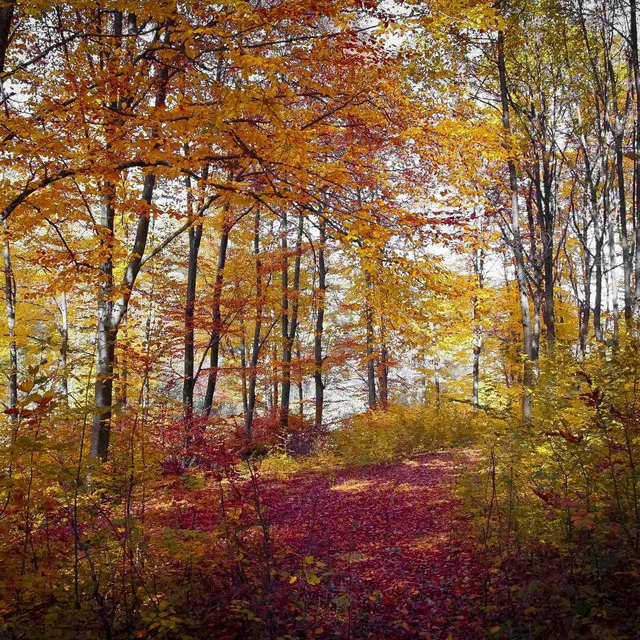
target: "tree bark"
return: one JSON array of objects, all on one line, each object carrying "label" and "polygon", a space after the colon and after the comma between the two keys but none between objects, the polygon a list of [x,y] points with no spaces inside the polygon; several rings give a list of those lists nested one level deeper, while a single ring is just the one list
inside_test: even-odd
[{"label": "tree bark", "polygon": [[[18,367],[17,358],[17,346],[15,332],[16,310],[16,293],[15,280],[12,268],[9,234],[7,221],[5,220],[3,226],[4,236],[3,253],[5,284],[5,303],[7,319],[9,343],[8,399],[8,409],[16,410],[18,397],[17,380]],[[11,0],[0,8],[0,74],[4,73],[6,57],[15,3]],[[4,83],[0,77],[0,96],[4,104]]]},{"label": "tree bark", "polygon": [[210,358],[208,379],[204,402],[204,412],[206,416],[210,415],[212,409],[214,396],[218,377],[220,346],[222,327],[221,303],[224,280],[224,271],[226,264],[230,227],[226,219],[220,236],[217,268],[213,296],[212,323],[212,328],[210,344]]},{"label": "tree bark", "polygon": [[[304,216],[300,212],[298,222],[298,232],[296,240],[296,256],[294,262],[294,277],[292,290],[288,291],[288,262],[286,252],[287,248],[286,241],[286,226],[283,237],[284,265],[282,275],[283,299],[283,314],[282,325],[283,347],[280,417],[280,428],[283,433],[287,431],[290,404],[291,382],[291,366],[293,346],[297,334],[299,302],[300,276]],[[288,304],[291,292],[293,296],[290,318],[288,314]],[[286,225],[286,216],[283,222]]]},{"label": "tree bark", "polygon": [[[190,419],[193,413],[195,351],[195,331],[194,322],[197,281],[198,262],[203,228],[202,221],[198,222],[189,228],[189,251],[187,275],[187,283],[184,320],[184,354],[183,403],[185,407],[185,417]],[[193,195],[191,191],[191,179],[188,175],[185,181],[187,192],[187,206],[189,215],[193,217]],[[206,164],[203,171],[203,179],[207,179],[208,168]]]},{"label": "tree bark", "polygon": [[629,244],[627,224],[627,217],[624,168],[623,163],[623,143],[622,134],[616,131],[614,138],[615,144],[616,172],[618,191],[619,217],[622,252],[624,311],[625,322],[629,323],[632,316],[631,279],[630,249]]},{"label": "tree bark", "polygon": [[242,396],[243,415],[246,416],[248,412],[248,389],[247,366],[246,330],[245,324],[243,320],[242,327],[241,344],[240,348],[241,362],[241,374]]},{"label": "tree bark", "polygon": [[3,253],[5,285],[5,303],[9,343],[8,397],[8,408],[12,410],[16,410],[18,398],[18,383],[17,376],[18,370],[17,347],[15,328],[16,320],[16,288],[14,275],[11,260],[10,244],[7,221],[5,221],[3,226],[4,234],[4,248]]},{"label": "tree bark", "polygon": [[5,69],[6,54],[8,46],[12,20],[14,12],[15,4],[14,0],[5,0],[0,7],[0,73],[3,73]]},{"label": "tree bark", "polygon": [[[107,461],[111,428],[111,418],[113,399],[113,381],[116,345],[119,327],[127,311],[131,294],[141,267],[143,256],[146,248],[151,215],[148,209],[151,204],[157,177],[153,172],[146,172],[143,181],[141,199],[147,210],[139,214],[133,246],[121,284],[122,293],[114,304],[113,299],[114,288],[113,269],[113,246],[115,211],[114,207],[115,191],[114,185],[108,182],[104,183],[101,204],[101,245],[105,253],[105,259],[100,268],[102,272],[102,283],[99,292],[97,334],[97,357],[93,423],[90,456]],[[165,106],[169,73],[168,65],[162,64],[158,70],[157,79],[158,87],[154,102],[156,109]],[[122,35],[122,13],[116,12],[114,31],[117,40]],[[160,131],[152,130],[152,137],[157,138]],[[164,38],[166,45],[169,41],[168,29]]]},{"label": "tree bark", "polygon": [[[554,214],[551,207],[552,175],[546,159],[543,155],[545,150],[539,150],[538,155],[537,164],[535,180],[537,195],[538,222],[542,244],[542,257],[544,292],[544,307],[543,316],[546,329],[547,347],[549,355],[553,357],[555,350],[556,333],[555,326],[554,297],[554,268],[555,264],[554,255]],[[542,171],[539,170],[542,163]]]},{"label": "tree bark", "polygon": [[373,286],[371,280],[370,274],[365,271],[365,282],[366,286],[365,301],[366,360],[367,366],[368,405],[371,410],[376,409],[378,404],[376,389],[375,362],[374,337],[373,314],[370,298],[370,293]]},{"label": "tree bark", "polygon": [[[523,247],[520,231],[520,219],[517,170],[513,160],[510,156],[507,162],[511,195],[511,243],[516,265],[516,274],[520,299],[521,319],[523,331],[523,348],[524,362],[523,369],[522,420],[524,424],[530,423],[532,406],[531,395],[534,380],[533,369],[534,357],[532,325],[529,305]],[[504,54],[504,34],[501,30],[498,35],[498,66],[500,81],[500,89],[503,127],[506,139],[505,144],[507,152],[511,153],[512,147],[510,139],[511,131],[509,113],[509,101],[505,59]]]},{"label": "tree bark", "polygon": [[68,307],[68,304],[66,292],[63,292],[61,302],[61,312],[62,320],[60,328],[61,338],[60,357],[62,372],[62,392],[67,402],[68,402],[69,387],[68,382],[68,363],[69,341]]},{"label": "tree bark", "polygon": [[631,60],[635,99],[635,143],[634,166],[635,202],[634,220],[635,228],[635,259],[634,308],[637,319],[640,314],[640,237],[640,64],[638,48],[637,9],[636,0],[630,0],[630,26]]},{"label": "tree bark", "polygon": [[[619,313],[618,290],[615,275],[616,255],[615,244],[615,231],[614,218],[610,213],[607,217],[608,246],[609,260],[610,265],[609,268],[611,287],[612,313],[613,323],[613,340],[617,345],[619,338]],[[605,206],[609,207],[605,199]]]},{"label": "tree bark", "polygon": [[113,203],[115,195],[115,187],[106,181],[102,188],[100,219],[101,233],[100,242],[102,249],[105,253],[104,260],[100,267],[101,273],[101,282],[98,303],[97,342],[95,391],[91,449],[91,455],[106,460],[108,451],[113,393],[113,372],[115,353],[115,343],[117,331],[113,326],[113,291],[114,287],[112,250],[115,214]]},{"label": "tree bark", "polygon": [[384,411],[386,411],[388,407],[388,374],[389,370],[388,355],[388,348],[383,338],[380,350],[379,375],[379,400],[380,408]]},{"label": "tree bark", "polygon": [[[585,357],[587,350],[589,327],[591,307],[591,277],[592,269],[591,260],[586,238],[585,237],[584,256],[584,271],[583,275],[584,299],[580,306],[581,314],[579,332],[579,347],[583,358]],[[586,225],[583,227],[586,229]]]},{"label": "tree bark", "polygon": [[252,435],[252,425],[255,411],[256,395],[257,368],[261,344],[260,340],[261,332],[263,304],[262,266],[260,256],[260,208],[257,207],[255,217],[253,245],[255,260],[256,298],[256,315],[251,352],[251,356],[248,379],[247,408],[245,414],[245,439],[250,443]]},{"label": "tree bark", "polygon": [[326,280],[327,271],[325,261],[326,237],[326,219],[321,216],[319,222],[320,244],[319,244],[317,265],[318,273],[318,287],[316,301],[316,315],[314,345],[315,414],[314,425],[316,432],[321,431],[323,422],[324,398],[325,386],[323,380],[323,340],[324,322],[325,302],[327,285]]},{"label": "tree bark", "polygon": [[[298,415],[300,422],[300,428],[304,423],[304,388],[303,379],[301,375],[297,382],[298,400]],[[296,357],[299,363],[301,359],[301,353],[299,347],[296,351]]]},{"label": "tree bark", "polygon": [[[480,302],[478,293],[473,298],[473,378],[472,399],[473,409],[480,409],[479,393],[480,381],[480,364],[483,341],[483,336],[482,327],[480,323]],[[484,250],[478,249],[474,258],[473,265],[477,281],[477,286],[479,290],[483,290],[484,280]]]}]

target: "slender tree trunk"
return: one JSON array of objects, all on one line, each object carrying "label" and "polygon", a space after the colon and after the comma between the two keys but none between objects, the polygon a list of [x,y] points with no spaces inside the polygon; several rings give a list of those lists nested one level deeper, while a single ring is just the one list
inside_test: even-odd
[{"label": "slender tree trunk", "polygon": [[185,336],[184,341],[184,370],[183,393],[183,402],[185,406],[185,413],[187,417],[192,415],[193,411],[194,383],[194,342],[195,338],[194,319],[197,278],[197,271],[198,257],[202,234],[202,224],[189,228],[189,250],[186,299],[184,321]]},{"label": "slender tree trunk", "polygon": [[622,134],[616,131],[615,136],[616,174],[617,178],[619,211],[620,232],[622,249],[624,306],[624,316],[627,323],[631,320],[632,314],[631,283],[631,261],[627,225],[627,217],[624,168],[623,161],[623,143]]},{"label": "slender tree trunk", "polygon": [[544,295],[540,280],[536,278],[535,286],[533,296],[533,313],[532,348],[531,360],[535,373],[539,365],[539,360],[540,340],[542,324],[542,315],[541,313],[543,305]]},{"label": "slender tree trunk", "polygon": [[[551,198],[552,182],[551,173],[544,157],[540,158],[544,151],[539,149],[534,176],[534,181],[536,189],[536,207],[538,211],[538,223],[542,244],[542,257],[544,292],[544,311],[543,316],[546,329],[547,345],[548,354],[553,357],[555,350],[555,342],[556,338],[554,304],[554,244],[553,240],[554,226],[554,217],[551,206]],[[539,169],[542,163],[542,171]]]},{"label": "slender tree trunk", "polygon": [[383,339],[380,351],[379,374],[379,399],[381,410],[387,410],[388,406],[388,373],[389,369],[388,356],[388,348]]},{"label": "slender tree trunk", "polygon": [[[195,347],[195,331],[194,322],[197,281],[198,263],[203,227],[200,221],[189,228],[188,234],[189,240],[189,251],[187,273],[187,283],[184,320],[184,352],[183,403],[185,407],[185,416],[189,421],[193,414]],[[187,177],[185,182],[187,191],[187,207],[189,215],[193,216],[193,195],[191,191],[191,178]],[[205,164],[203,178],[207,177],[208,169]]]},{"label": "slender tree trunk", "polygon": [[10,244],[7,221],[4,221],[4,245],[3,252],[5,284],[5,303],[9,343],[8,397],[8,408],[12,410],[16,410],[18,398],[18,381],[17,377],[18,371],[17,346],[15,329],[16,319],[16,288],[11,259]]},{"label": "slender tree trunk", "polygon": [[248,382],[247,405],[245,416],[245,437],[248,443],[251,441],[251,436],[252,424],[255,411],[256,397],[257,368],[261,343],[260,341],[263,307],[263,299],[262,268],[260,256],[260,208],[258,207],[255,214],[254,237],[253,242],[254,246],[256,289],[256,315],[251,353]]},{"label": "slender tree trunk", "polygon": [[274,342],[271,355],[272,371],[272,395],[271,406],[274,419],[277,419],[279,404],[279,381],[280,375],[279,356],[276,343]]},{"label": "slender tree trunk", "polygon": [[594,318],[594,326],[595,338],[598,343],[602,343],[604,338],[601,316],[602,312],[603,268],[603,259],[604,229],[603,230],[603,235],[596,237],[595,256],[595,281]]},{"label": "slender tree trunk", "polygon": [[[7,221],[5,220],[3,227],[4,236],[3,253],[5,284],[5,303],[7,319],[9,343],[8,399],[8,409],[16,410],[18,397],[17,380],[18,367],[17,358],[17,346],[15,332],[16,310],[16,292],[14,275],[12,270],[10,244]],[[6,56],[15,4],[12,0],[4,3],[0,10],[0,74],[4,74]],[[3,78],[0,76],[0,97],[5,105],[5,99]]]},{"label": "slender tree trunk", "polygon": [[586,354],[587,348],[591,306],[591,277],[592,267],[588,248],[585,244],[584,251],[584,272],[583,277],[584,295],[584,299],[581,305],[581,313],[579,335],[579,341],[580,351],[583,358]]},{"label": "slender tree trunk", "polygon": [[95,382],[94,413],[92,429],[91,455],[106,460],[108,451],[113,393],[113,375],[115,352],[116,329],[112,326],[113,312],[113,259],[112,252],[115,210],[113,206],[115,190],[111,183],[106,182],[103,187],[100,224],[102,231],[100,243],[104,254],[104,260],[100,267],[101,273],[101,281],[98,304],[96,377]]},{"label": "slender tree trunk", "polygon": [[[288,262],[286,252],[286,226],[283,237],[284,265],[282,274],[283,300],[283,318],[282,322],[283,340],[282,379],[280,415],[280,427],[283,433],[287,430],[290,404],[291,382],[291,366],[293,346],[297,331],[298,319],[301,258],[304,216],[300,212],[298,223],[298,233],[296,241],[296,255],[294,263],[294,277],[292,290],[288,291]],[[290,318],[285,312],[288,308],[290,292],[293,296]]]},{"label": "slender tree trunk", "polygon": [[[114,283],[113,274],[113,244],[115,212],[114,208],[115,186],[105,181],[101,198],[101,246],[105,254],[104,261],[101,266],[102,276],[98,304],[96,380],[95,385],[94,410],[90,456],[106,461],[110,441],[115,351],[119,327],[127,312],[131,294],[140,270],[147,243],[151,216],[148,210],[151,204],[156,182],[156,175],[151,171],[144,175],[141,198],[146,210],[138,215],[135,237],[121,284],[122,294],[114,303],[113,298]],[[160,64],[157,75],[158,87],[154,102],[155,108],[163,107],[166,101],[169,73],[168,65]],[[122,12],[116,11],[114,20],[115,47],[119,46],[122,35]],[[163,40],[166,45],[170,42],[168,29]],[[154,130],[151,135],[156,140],[161,132]],[[158,148],[157,140],[154,147]]]},{"label": "slender tree trunk", "polygon": [[246,416],[248,412],[248,387],[247,364],[246,332],[245,325],[243,321],[242,330],[241,345],[240,349],[241,357],[241,373],[242,393],[243,415]]},{"label": "slender tree trunk", "polygon": [[[598,198],[593,169],[588,151],[586,136],[581,133],[579,140],[585,163],[585,176],[587,180],[590,212],[594,227],[596,244],[595,261],[596,274],[594,312],[594,329],[596,341],[601,343],[604,338],[601,315],[602,311],[603,252],[603,248],[607,231],[607,222],[608,214],[607,199],[605,195],[604,216],[600,233]],[[583,322],[583,310],[581,310],[580,346],[583,358],[586,352],[586,340],[588,332],[588,325],[585,329]],[[584,237],[579,233],[585,256],[589,256],[588,239],[586,230],[588,226],[585,219],[583,226],[585,230]],[[585,265],[585,286],[590,285],[591,268]],[[577,113],[580,126],[583,125],[581,111],[578,107]],[[600,150],[601,154],[604,146],[601,142]],[[606,193],[607,186],[605,182],[604,192]]]},{"label": "slender tree trunk", "polygon": [[326,235],[326,220],[322,216],[319,221],[320,243],[318,253],[317,267],[318,271],[318,287],[316,301],[317,306],[314,341],[314,351],[315,367],[314,372],[315,394],[315,419],[314,424],[316,432],[321,431],[323,422],[324,396],[325,386],[323,380],[323,351],[322,346],[324,326],[324,319],[326,292],[327,287],[326,280],[327,271],[325,261]]},{"label": "slender tree trunk", "polygon": [[365,272],[366,294],[365,298],[366,350],[367,374],[368,398],[368,403],[369,409],[376,409],[378,404],[376,390],[374,337],[373,316],[373,311],[370,300],[370,294],[372,287],[371,278],[368,272]]},{"label": "slender tree trunk", "polygon": [[[473,379],[472,400],[473,406],[476,410],[480,408],[479,394],[480,380],[480,365],[483,342],[483,336],[482,327],[480,321],[480,304],[479,295],[475,294],[473,301],[473,331],[474,335],[473,344]],[[473,264],[477,280],[477,286],[479,290],[483,290],[484,278],[484,251],[479,249],[475,257]]]},{"label": "slender tree trunk", "polygon": [[[288,249],[288,215],[285,209],[282,218],[281,245],[282,256],[281,285],[281,323],[282,359],[281,365],[282,375],[281,398],[281,412],[279,418],[279,424],[282,431],[286,430],[288,419],[288,410],[290,387],[290,357],[287,357],[289,348],[288,342],[289,330],[289,272]],[[287,414],[284,413],[284,405],[286,401],[286,406]]]},{"label": "slender tree trunk", "polygon": [[543,180],[545,195],[543,201],[543,216],[542,239],[544,266],[544,320],[546,329],[547,349],[550,356],[554,357],[556,339],[554,282],[555,278],[554,241],[554,215],[551,205],[551,183],[550,172],[546,166],[543,170]]},{"label": "slender tree trunk", "polygon": [[[302,374],[297,382],[298,400],[298,411],[300,422],[301,428],[304,423],[304,386],[303,381]],[[299,347],[296,351],[296,357],[299,364],[301,359],[301,353]]]},{"label": "slender tree trunk", "polygon": [[[113,198],[115,193],[112,185],[105,185],[101,210],[101,224],[104,236],[102,241],[106,254],[105,262],[101,266],[103,281],[99,296],[98,311],[96,379],[94,405],[95,409],[92,430],[91,456],[107,460],[110,436],[113,399],[113,385],[116,344],[120,325],[126,314],[131,293],[139,272],[147,241],[150,219],[148,215],[141,214],[138,219],[136,234],[131,254],[122,283],[123,294],[114,304],[113,299],[113,273],[112,246],[114,218]],[[155,175],[147,172],[144,181],[141,200],[147,205],[151,204],[155,183]]]},{"label": "slender tree trunk", "polygon": [[204,401],[204,412],[207,417],[211,413],[218,376],[220,348],[220,344],[222,329],[221,302],[224,280],[224,271],[226,264],[229,236],[229,229],[226,219],[224,224],[220,237],[216,275],[214,286],[213,299],[212,324],[209,371],[206,391]]},{"label": "slender tree trunk", "polygon": [[528,296],[523,246],[520,231],[520,220],[517,170],[514,162],[510,156],[512,149],[510,138],[511,132],[509,114],[509,103],[508,90],[504,52],[504,33],[499,31],[498,40],[498,67],[499,71],[503,126],[506,139],[505,144],[509,157],[507,162],[509,175],[509,183],[511,194],[511,229],[512,237],[511,242],[516,265],[516,274],[520,299],[521,317],[523,332],[523,349],[524,357],[523,378],[522,417],[523,423],[528,424],[531,420],[531,411],[532,405],[531,392],[534,380],[533,369],[534,356],[533,349],[533,338]]},{"label": "slender tree trunk", "polygon": [[637,11],[636,0],[630,0],[630,25],[631,59],[635,99],[635,145],[634,166],[635,204],[634,218],[635,228],[635,260],[634,307],[637,318],[640,314],[640,208],[640,64],[638,48]]},{"label": "slender tree trunk", "polygon": [[[4,0],[0,8],[0,73],[4,73],[5,68],[6,52],[8,47],[11,28],[11,24],[13,17],[15,4],[15,0]],[[2,98],[4,98],[4,93],[2,93]]]},{"label": "slender tree trunk", "polygon": [[116,396],[116,405],[123,408],[127,406],[128,398],[128,366],[126,358],[126,347],[128,343],[128,326],[127,317],[125,314],[118,332],[123,336],[119,338],[119,342],[125,344],[125,349],[120,351],[120,358],[116,357],[115,366],[120,370],[114,377],[118,384],[118,392]]},{"label": "slender tree trunk", "polygon": [[[117,337],[117,324],[114,320],[114,268],[113,257],[115,210],[114,206],[116,190],[113,183],[105,181],[102,187],[100,210],[100,246],[104,256],[100,267],[101,275],[98,302],[96,362],[94,408],[90,454],[93,458],[107,459],[110,438],[113,397],[113,382],[115,358],[115,345]],[[115,11],[113,33],[117,48],[122,34],[122,13]]]},{"label": "slender tree trunk", "polygon": [[68,380],[68,363],[69,341],[68,305],[66,292],[63,291],[61,301],[61,312],[62,320],[60,329],[61,337],[60,357],[62,372],[62,392],[67,402],[68,400],[69,389]]},{"label": "slender tree trunk", "polygon": [[[608,245],[610,269],[609,275],[611,284],[612,316],[613,318],[613,340],[617,345],[619,338],[619,313],[618,292],[617,283],[615,275],[616,270],[615,229],[614,218],[610,213],[607,217]],[[605,199],[605,207],[608,207],[607,199]]]},{"label": "slender tree trunk", "polygon": [[474,341],[473,350],[473,377],[472,400],[473,409],[478,410],[480,407],[479,394],[480,362],[481,358],[482,344]]}]

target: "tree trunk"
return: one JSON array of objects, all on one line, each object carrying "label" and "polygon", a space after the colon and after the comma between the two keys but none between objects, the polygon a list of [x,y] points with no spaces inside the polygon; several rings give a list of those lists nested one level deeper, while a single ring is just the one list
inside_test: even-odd
[{"label": "tree trunk", "polygon": [[210,358],[208,379],[204,402],[204,412],[206,416],[210,415],[212,409],[214,396],[217,382],[219,363],[220,343],[222,328],[221,303],[224,280],[224,271],[226,263],[229,235],[229,230],[228,222],[226,219],[220,237],[216,275],[213,295],[212,328],[210,343]]},{"label": "tree trunk", "polygon": [[[287,360],[289,327],[289,275],[288,252],[288,215],[285,208],[282,218],[281,245],[282,256],[281,283],[281,326],[282,356],[281,369],[282,377],[281,396],[281,406],[286,402],[288,412],[289,397],[290,389],[290,356]],[[284,414],[284,409],[282,406],[279,418],[280,429],[285,430],[287,425],[288,415]]]},{"label": "tree trunk", "polygon": [[[304,387],[303,380],[301,375],[297,383],[298,399],[298,411],[300,422],[301,428],[304,423]],[[299,364],[301,359],[301,353],[299,347],[296,351],[296,357]]]},{"label": "tree trunk", "polygon": [[[0,7],[0,73],[4,73],[5,68],[6,54],[9,42],[9,39],[15,4],[15,0],[5,0]],[[4,92],[1,97],[4,99]]]},{"label": "tree trunk", "polygon": [[68,402],[69,387],[68,382],[68,363],[69,341],[68,307],[66,292],[62,292],[61,311],[62,320],[60,329],[61,337],[60,357],[62,372],[62,392],[66,401]]},{"label": "tree trunk", "polygon": [[279,384],[280,370],[277,344],[274,342],[271,355],[272,371],[272,389],[271,408],[274,419],[276,419],[278,415],[279,399]]},{"label": "tree trunk", "polygon": [[[3,226],[4,236],[3,254],[5,282],[5,303],[7,318],[9,345],[8,398],[8,409],[17,409],[17,374],[18,370],[17,355],[17,348],[15,332],[16,310],[16,293],[15,282],[11,262],[10,243],[6,219]],[[8,1],[0,9],[0,74],[4,74],[6,56],[15,4],[13,1]],[[4,85],[3,79],[0,75],[0,97],[5,104]]]},{"label": "tree trunk", "polygon": [[184,343],[184,366],[183,399],[186,415],[191,416],[193,412],[194,380],[194,342],[195,338],[194,321],[195,303],[197,280],[197,265],[202,233],[202,224],[189,228],[189,250],[186,297],[184,321],[185,334]]},{"label": "tree trunk", "polygon": [[17,377],[18,369],[16,336],[15,332],[16,314],[16,289],[14,276],[11,261],[10,244],[7,221],[4,221],[4,248],[3,252],[5,284],[5,302],[9,343],[8,397],[8,408],[12,410],[16,410],[18,398]]},{"label": "tree trunk", "polygon": [[317,307],[315,327],[314,346],[314,352],[315,414],[314,426],[317,432],[322,430],[324,402],[324,392],[325,386],[323,382],[323,352],[322,345],[324,326],[325,299],[327,286],[326,277],[327,272],[325,262],[326,234],[326,219],[322,216],[319,221],[320,243],[318,253],[317,267],[318,271],[318,286],[316,302]]},{"label": "tree trunk", "polygon": [[102,231],[100,242],[105,255],[104,260],[100,267],[102,279],[99,292],[97,334],[97,353],[93,423],[92,428],[91,456],[107,460],[110,431],[113,390],[113,372],[117,331],[112,325],[113,313],[113,259],[112,252],[115,210],[113,206],[115,187],[107,181],[103,187],[102,193],[100,226]]},{"label": "tree trunk", "polygon": [[580,307],[581,314],[579,332],[579,341],[580,351],[583,358],[585,357],[587,349],[590,317],[591,305],[591,277],[592,267],[590,259],[590,255],[587,245],[584,249],[584,275],[583,273],[584,299]]},{"label": "tree trunk", "polygon": [[371,410],[376,409],[378,404],[376,392],[374,342],[373,313],[370,301],[370,293],[372,286],[371,279],[369,273],[365,271],[366,292],[365,301],[366,345],[367,378],[368,394],[368,405]]},{"label": "tree trunk", "polygon": [[[184,357],[183,370],[184,374],[183,383],[183,403],[185,407],[185,418],[191,419],[193,412],[195,351],[195,334],[194,321],[198,263],[203,228],[201,220],[189,228],[189,251],[187,275],[187,283],[184,320]],[[187,192],[187,207],[189,215],[193,216],[193,195],[191,191],[191,178],[187,177],[185,181]],[[205,164],[202,178],[206,179],[208,171]]]},{"label": "tree trunk", "polygon": [[[114,207],[115,193],[115,186],[107,181],[103,186],[101,201],[101,246],[106,253],[104,261],[100,268],[103,276],[98,302],[97,357],[93,423],[90,456],[107,461],[111,427],[111,416],[113,400],[113,381],[116,345],[119,327],[127,312],[131,294],[142,264],[142,259],[146,248],[151,217],[148,209],[151,204],[157,178],[153,172],[147,172],[144,176],[140,201],[146,205],[147,210],[139,213],[133,245],[121,284],[122,295],[113,303],[113,242],[115,211]],[[155,109],[165,106],[168,85],[169,69],[167,65],[161,64],[157,74],[158,87],[154,102]],[[114,31],[117,47],[122,34],[122,12],[115,12]],[[164,38],[165,45],[169,43],[169,32],[167,31]],[[159,137],[159,131],[155,130],[151,133],[154,139]],[[157,141],[153,148],[158,149]]]},{"label": "tree trunk", "polygon": [[510,156],[512,149],[510,138],[511,132],[509,114],[509,102],[505,60],[504,55],[504,33],[499,31],[498,40],[498,68],[499,72],[503,127],[505,135],[505,146],[509,156],[507,163],[509,175],[509,183],[511,194],[511,229],[512,237],[511,242],[516,265],[516,274],[520,299],[521,319],[523,330],[523,350],[524,358],[523,377],[522,418],[524,425],[531,422],[531,392],[534,380],[533,369],[534,356],[533,349],[533,339],[527,287],[524,254],[520,231],[520,220],[518,190],[518,180],[516,166]]},{"label": "tree trunk", "polygon": [[[480,363],[483,341],[483,336],[482,327],[480,321],[480,306],[479,295],[475,294],[473,301],[473,382],[472,397],[473,409],[480,409],[479,392]],[[477,279],[477,286],[482,291],[484,282],[484,251],[480,248],[477,252],[473,262],[474,269]]]},{"label": "tree trunk", "polygon": [[543,316],[546,329],[548,355],[553,357],[555,349],[554,281],[554,258],[553,235],[554,218],[551,208],[551,200],[552,178],[544,153],[544,149],[536,149],[536,166],[533,172],[533,180],[536,190],[536,197],[537,221],[542,244],[542,268],[544,288],[544,309]]},{"label": "tree trunk", "polygon": [[616,256],[615,243],[615,230],[614,217],[609,214],[607,218],[608,234],[608,247],[610,268],[611,294],[612,307],[613,329],[613,340],[617,345],[619,338],[619,314],[618,291],[615,275]]},{"label": "tree trunk", "polygon": [[594,326],[595,338],[598,343],[602,343],[604,338],[601,318],[602,310],[603,254],[604,234],[603,228],[603,235],[596,237],[595,256],[595,281],[594,318]]},{"label": "tree trunk", "polygon": [[387,410],[388,406],[388,372],[389,368],[388,359],[388,349],[386,343],[383,341],[381,346],[379,368],[379,399],[381,410]]},{"label": "tree trunk", "polygon": [[540,281],[537,277],[536,280],[533,295],[533,322],[532,339],[531,354],[532,368],[536,373],[539,365],[539,360],[540,340],[542,324],[541,320],[542,318],[541,311],[543,306],[544,294]]},{"label": "tree trunk", "polygon": [[97,355],[95,393],[94,405],[95,409],[92,432],[91,456],[105,460],[107,459],[110,438],[112,405],[113,401],[113,381],[116,338],[117,340],[117,331],[111,326],[109,314],[105,310],[105,305],[101,305],[98,314],[97,349]]},{"label": "tree trunk", "polygon": [[627,218],[624,169],[623,162],[623,143],[622,134],[616,131],[614,139],[615,143],[616,171],[618,190],[619,214],[620,230],[622,250],[622,254],[624,305],[624,316],[627,323],[631,320],[632,314],[631,285],[631,274],[630,251],[627,227]]},{"label": "tree trunk", "polygon": [[543,215],[541,231],[542,236],[544,274],[544,320],[546,329],[547,349],[550,356],[554,357],[556,339],[554,293],[554,269],[555,265],[554,254],[554,213],[551,206],[552,192],[552,177],[545,160],[543,160]]},{"label": "tree trunk", "polygon": [[293,345],[296,336],[298,321],[300,277],[302,242],[304,217],[300,212],[298,223],[298,233],[296,241],[296,255],[294,263],[293,299],[290,319],[287,313],[290,292],[288,288],[288,262],[286,252],[287,247],[286,240],[286,217],[284,218],[285,230],[283,237],[284,265],[282,273],[283,301],[283,317],[282,321],[283,343],[282,378],[280,416],[280,429],[284,433],[288,426],[291,386],[291,365]]},{"label": "tree trunk", "polygon": [[636,8],[636,0],[630,0],[630,25],[631,59],[635,99],[635,144],[634,167],[635,201],[634,219],[635,223],[635,262],[634,305],[636,318],[639,314],[640,294],[640,169],[640,64],[638,48],[638,38]]},{"label": "tree trunk", "polygon": [[252,345],[248,380],[247,407],[245,415],[245,438],[249,443],[251,440],[252,423],[255,411],[257,370],[258,361],[261,344],[260,339],[262,319],[263,305],[262,268],[260,257],[260,210],[258,206],[255,214],[254,237],[253,241],[254,245],[256,288],[256,315]]},{"label": "tree trunk", "polygon": [[245,324],[243,320],[242,327],[242,331],[240,351],[241,357],[241,373],[242,395],[243,415],[246,416],[248,412],[248,388],[247,365],[246,333]]}]

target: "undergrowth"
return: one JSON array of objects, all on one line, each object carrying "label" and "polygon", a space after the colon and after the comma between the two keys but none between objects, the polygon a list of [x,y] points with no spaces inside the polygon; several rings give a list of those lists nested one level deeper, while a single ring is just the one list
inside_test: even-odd
[{"label": "undergrowth", "polygon": [[370,411],[347,419],[337,428],[318,440],[312,454],[296,458],[279,448],[271,451],[260,461],[260,472],[270,477],[281,478],[302,472],[325,471],[350,466],[366,466],[405,458],[420,453],[470,445],[477,441],[481,430],[485,424],[480,415],[467,405],[444,400],[440,405],[392,405],[385,411]]},{"label": "undergrowth", "polygon": [[490,429],[484,429],[478,443],[481,462],[460,486],[466,511],[473,516],[479,548],[484,552],[486,565],[485,614],[494,638],[640,638],[640,504],[639,500],[640,420],[640,362],[637,344],[631,340],[613,349],[595,351],[582,361],[577,361],[569,350],[559,350],[553,361],[542,361],[534,394],[532,422],[524,425],[515,415]]}]

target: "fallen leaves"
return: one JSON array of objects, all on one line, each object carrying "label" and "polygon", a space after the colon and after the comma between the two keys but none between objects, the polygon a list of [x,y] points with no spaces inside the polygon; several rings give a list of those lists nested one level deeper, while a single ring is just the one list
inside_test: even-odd
[{"label": "fallen leaves", "polygon": [[285,603],[296,602],[306,613],[299,619],[279,619],[281,633],[318,635],[317,629],[322,628],[326,638],[409,638],[429,637],[435,640],[449,637],[469,639],[482,637],[481,618],[476,602],[480,598],[482,583],[480,572],[474,561],[470,532],[451,492],[455,470],[451,453],[423,455],[412,460],[344,470],[331,477],[320,474],[299,475],[282,482],[267,482],[262,488],[262,499],[268,510],[274,553],[285,570],[306,577],[302,583],[296,576],[277,584],[277,611],[285,611]]}]

